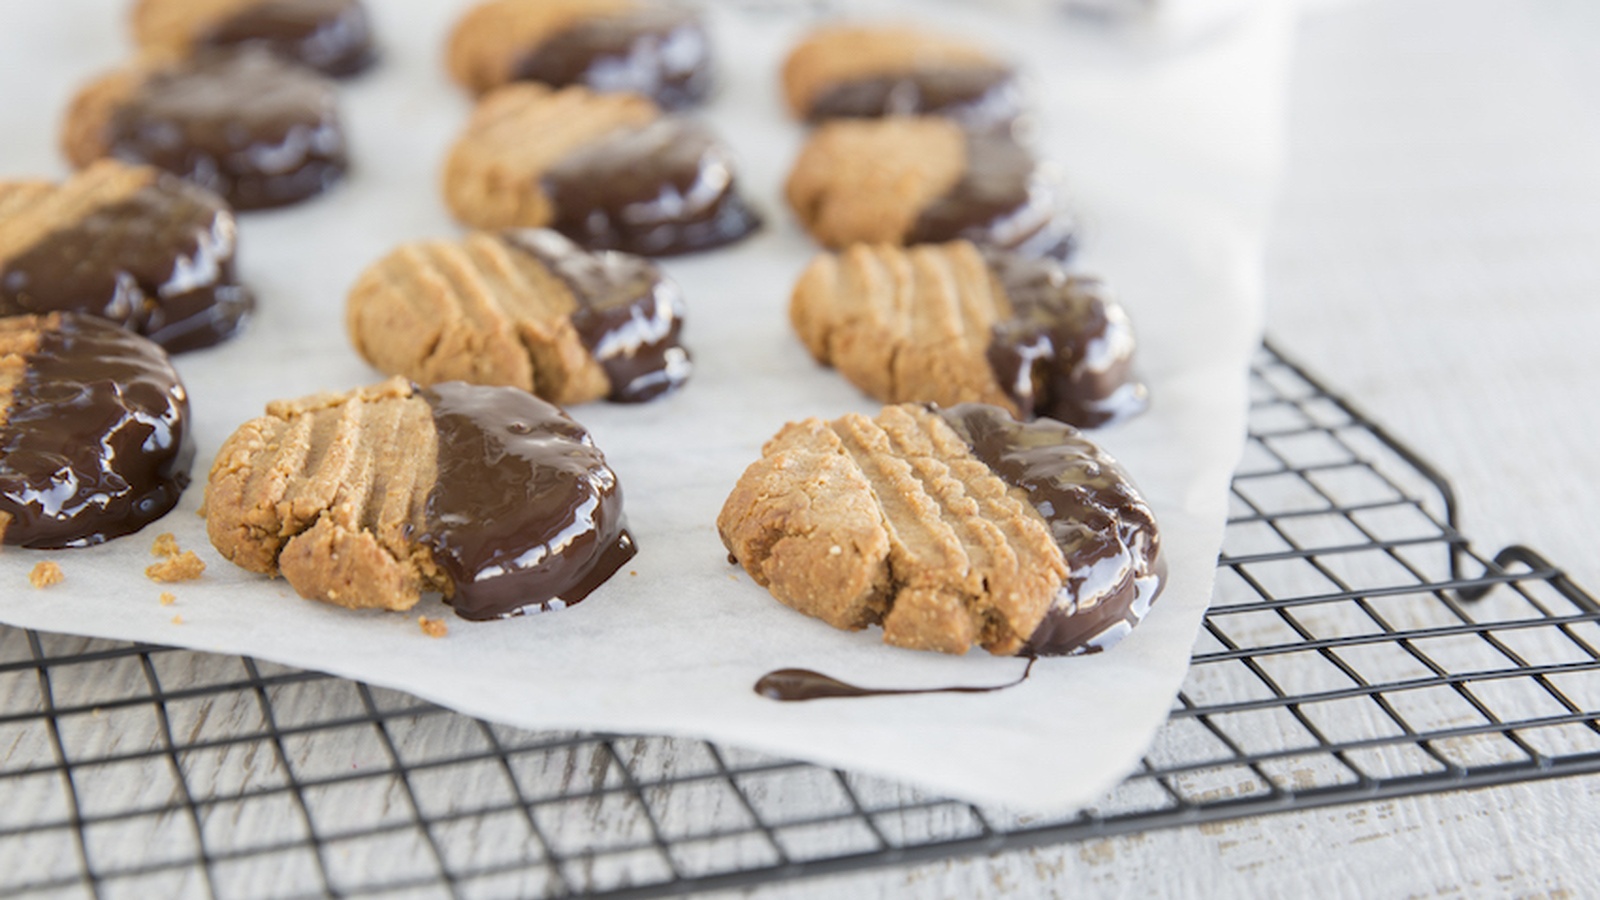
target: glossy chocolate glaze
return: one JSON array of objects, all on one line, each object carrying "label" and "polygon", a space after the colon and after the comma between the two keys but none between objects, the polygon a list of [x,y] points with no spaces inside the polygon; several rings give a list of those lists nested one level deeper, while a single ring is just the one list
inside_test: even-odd
[{"label": "glossy chocolate glaze", "polygon": [[1148,406],[1147,390],[1132,377],[1132,358],[1135,343],[1130,323],[1119,305],[1105,296],[1100,281],[1091,277],[1070,275],[1056,260],[1027,258],[992,252],[989,263],[1013,308],[1014,317],[993,326],[987,357],[999,383],[1017,405],[1021,417],[1048,416],[1078,427],[1094,427],[1138,414]]},{"label": "glossy chocolate glaze", "polygon": [[234,266],[237,226],[233,214],[216,195],[167,175],[123,200],[94,210],[73,224],[50,233],[16,257],[0,265],[0,315],[70,311],[98,316],[145,335],[173,353],[208,346],[232,336],[244,325],[255,305],[252,293],[237,282]]},{"label": "glossy chocolate glaze", "polygon": [[887,116],[936,115],[952,119],[967,128],[985,130],[1008,127],[1023,113],[1023,103],[1020,87],[1014,71],[1002,66],[944,66],[858,79],[839,83],[819,93],[813,100],[807,114],[808,120],[814,122],[835,118],[867,118]]},{"label": "glossy chocolate glaze", "polygon": [[952,189],[923,210],[905,239],[907,244],[943,242],[963,238],[983,247],[1009,251],[1023,256],[1067,259],[1077,247],[1071,220],[1058,209],[1055,192],[1030,152],[1010,137],[1000,134],[968,134],[966,140],[966,169]]},{"label": "glossy chocolate glaze", "polygon": [[559,609],[578,603],[637,553],[626,527],[618,482],[586,430],[553,405],[518,389],[447,382],[418,392],[431,405],[439,442],[438,478],[425,506],[426,533],[419,538],[455,586],[447,600],[464,619],[482,620]]},{"label": "glossy chocolate glaze", "polygon": [[205,48],[234,48],[244,45],[261,47],[282,58],[302,64],[336,77],[356,74],[367,68],[375,58],[369,17],[360,0],[259,0],[230,14],[197,35],[196,45]]},{"label": "glossy chocolate glaze", "polygon": [[309,69],[284,62],[262,49],[246,48],[236,52],[208,54],[152,75],[110,118],[110,153],[121,160],[157,166],[219,193],[238,209],[259,209],[288,205],[321,193],[341,178],[346,168],[346,151],[332,83]]},{"label": "glossy chocolate glaze", "polygon": [[675,389],[687,381],[692,369],[691,357],[679,341],[685,306],[680,288],[649,261],[633,255],[610,251],[587,253],[557,232],[546,230],[524,230],[505,233],[505,242],[533,257],[567,286],[579,305],[570,320],[587,350],[603,368],[612,387],[608,399],[615,402],[644,402]]},{"label": "glossy chocolate glaze", "polygon": [[1035,660],[1030,658],[1021,676],[1014,681],[992,686],[960,686],[913,689],[880,689],[859,687],[812,670],[791,668],[772,671],[761,677],[754,686],[755,692],[770,699],[785,702],[797,702],[817,699],[943,693],[985,693],[1008,689],[1022,684],[1030,676]]},{"label": "glossy chocolate glaze", "polygon": [[737,192],[730,150],[700,124],[668,116],[639,128],[619,130],[578,150],[546,172],[542,181],[556,211],[551,227],[588,249],[620,250],[648,256],[671,255],[708,249],[737,241],[759,228],[760,220]]},{"label": "glossy chocolate glaze", "polygon": [[537,81],[560,87],[579,83],[598,91],[635,93],[648,97],[664,109],[677,109],[700,103],[708,95],[713,78],[709,38],[698,16],[689,10],[667,7],[652,7],[589,18],[546,39],[513,65],[512,78]]},{"label": "glossy chocolate glaze", "polygon": [[1022,490],[1046,521],[1070,568],[1067,580],[1019,655],[1036,656],[1074,655],[1102,651],[1124,637],[1146,614],[1164,582],[1164,570],[1158,562],[1160,540],[1153,514],[1121,466],[1071,426],[1048,419],[1023,424],[995,406],[965,403],[939,413],[998,478]]},{"label": "glossy chocolate glaze", "polygon": [[0,510],[13,518],[4,533],[4,543],[44,549],[93,545],[135,531],[171,510],[186,487],[194,452],[187,425],[187,392],[161,349],[152,342],[94,317],[63,314],[37,318],[43,332],[38,348],[26,358],[26,375],[15,389],[0,432]]}]

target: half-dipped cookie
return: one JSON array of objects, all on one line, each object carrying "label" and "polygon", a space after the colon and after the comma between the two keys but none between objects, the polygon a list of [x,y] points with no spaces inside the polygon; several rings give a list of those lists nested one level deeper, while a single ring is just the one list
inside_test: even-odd
[{"label": "half-dipped cookie", "polygon": [[188,397],[182,382],[159,345],[98,318],[65,313],[0,317],[0,543],[43,549],[89,546],[138,530],[173,509],[188,483],[194,450],[188,428]]},{"label": "half-dipped cookie", "polygon": [[700,123],[664,114],[645,98],[624,94],[599,94],[579,86],[554,90],[531,82],[504,86],[484,97],[449,154],[444,171],[444,194],[452,214],[465,225],[488,230],[549,227],[587,248],[618,250],[649,256],[677,254],[713,248],[742,239],[759,227],[759,219],[737,191],[731,150]]},{"label": "half-dipped cookie", "polygon": [[679,339],[685,307],[680,288],[649,260],[616,251],[586,252],[553,230],[531,229],[496,233],[476,232],[460,239],[420,242],[401,246],[363,272],[347,297],[347,326],[357,351],[379,370],[425,385],[452,380],[519,387],[562,406],[605,398],[619,403],[651,400],[685,383],[693,366]]},{"label": "half-dipped cookie", "polygon": [[0,315],[70,311],[96,315],[144,335],[173,352],[208,346],[229,338],[245,324],[254,305],[253,294],[236,280],[235,265],[237,226],[232,210],[215,194],[156,169],[102,159],[60,184],[43,181],[0,182]]},{"label": "half-dipped cookie", "polygon": [[174,57],[185,57],[214,50],[247,46],[264,48],[280,57],[336,77],[357,74],[375,59],[370,18],[361,0],[137,0],[131,15],[134,37],[142,50]]},{"label": "half-dipped cookie", "polygon": [[782,77],[785,97],[792,114],[803,121],[816,122],[836,118],[873,118],[887,116],[933,115],[946,117],[968,128],[982,130],[1008,126],[1023,113],[1022,91],[1015,70],[978,47],[962,40],[910,26],[892,25],[836,24],[816,29],[795,46],[784,62]]},{"label": "half-dipped cookie", "polygon": [[583,85],[600,92],[626,92],[644,96],[666,109],[678,109],[704,100],[713,80],[710,41],[699,15],[688,6],[657,0],[491,0],[471,8],[455,25],[447,50],[447,64],[453,79],[476,95],[514,81],[533,81],[556,87]]},{"label": "half-dipped cookie", "polygon": [[624,519],[618,480],[585,429],[556,407],[519,389],[450,382],[422,388],[397,378],[366,389],[270,403],[264,416],[244,423],[223,445],[210,472],[205,501],[208,535],[222,555],[251,572],[282,576],[304,597],[357,609],[409,610],[425,591],[440,591],[459,615],[478,620],[565,608],[584,599],[637,552]]},{"label": "half-dipped cookie", "polygon": [[1160,538],[1152,512],[1120,465],[1070,426],[1048,419],[1022,424],[997,407],[972,403],[947,409],[907,404],[887,407],[874,419],[852,414],[830,422],[812,418],[784,426],[742,476],[718,516],[718,530],[733,559],[780,602],[838,628],[854,630],[880,624],[886,644],[960,654],[976,644],[997,655],[1051,656],[1099,652],[1119,641],[1145,616],[1161,587]]},{"label": "half-dipped cookie", "polygon": [[149,57],[90,82],[73,100],[63,125],[63,147],[68,160],[79,169],[105,157],[159,167],[219,194],[240,210],[285,206],[319,194],[342,178],[348,162],[333,82],[311,70],[282,60],[259,47],[234,51],[210,53],[183,60]]},{"label": "half-dipped cookie", "polygon": [[791,324],[816,360],[833,367],[869,395],[883,402],[984,403],[999,405],[1018,417],[1048,416],[1081,427],[1094,427],[1139,413],[1147,406],[1146,391],[1131,371],[1135,342],[1129,319],[1096,278],[1071,274],[1057,260],[981,250],[968,241],[905,248],[887,244],[857,244],[837,254],[822,253],[808,266],[795,286],[790,305]]},{"label": "half-dipped cookie", "polygon": [[1006,133],[971,133],[949,119],[925,116],[867,120],[833,120],[819,127],[805,144],[786,181],[786,199],[801,223],[821,244],[835,249],[855,243],[914,244],[966,239],[982,246],[1033,256],[1067,257],[1074,248],[1073,225],[1058,205],[1057,191],[1032,154]]}]

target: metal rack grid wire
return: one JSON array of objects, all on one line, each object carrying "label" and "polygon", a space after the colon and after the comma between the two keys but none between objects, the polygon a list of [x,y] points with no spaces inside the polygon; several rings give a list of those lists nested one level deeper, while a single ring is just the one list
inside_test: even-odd
[{"label": "metal rack grid wire", "polygon": [[519,731],[462,716],[395,692],[254,660],[0,628],[0,895],[82,897],[163,896],[652,897],[983,853],[1275,812],[1600,771],[1600,605],[1534,552],[1516,546],[1486,560],[1457,531],[1450,487],[1422,460],[1269,346],[1253,362],[1251,436],[1232,488],[1232,509],[1213,602],[1175,708],[1137,771],[1096,805],[1068,817],[1042,818],[935,797],[895,783],[702,742],[633,736]]}]

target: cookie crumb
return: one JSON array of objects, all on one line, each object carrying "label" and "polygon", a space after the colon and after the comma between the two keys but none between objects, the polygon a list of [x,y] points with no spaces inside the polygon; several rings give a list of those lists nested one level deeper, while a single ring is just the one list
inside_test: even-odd
[{"label": "cookie crumb", "polygon": [[192,551],[186,551],[178,555],[170,557],[163,562],[149,566],[145,571],[146,576],[153,581],[164,583],[194,580],[200,578],[205,569],[205,563]]},{"label": "cookie crumb", "polygon": [[175,603],[177,598],[173,593],[167,592],[162,592],[159,596],[159,603],[164,606],[169,606]]},{"label": "cookie crumb", "polygon": [[180,555],[182,551],[174,535],[169,532],[157,536],[151,548],[151,555],[167,559]]},{"label": "cookie crumb", "polygon": [[441,638],[446,636],[449,630],[447,622],[440,618],[430,618],[426,616],[418,616],[418,622],[422,632],[431,638]]},{"label": "cookie crumb", "polygon": [[633,577],[637,577],[638,573],[636,570],[630,570],[629,575]]},{"label": "cookie crumb", "polygon": [[180,615],[176,615],[172,618],[171,623],[175,625],[180,625],[184,624],[184,620],[180,613]]},{"label": "cookie crumb", "polygon": [[40,561],[31,571],[29,575],[29,582],[35,588],[45,588],[61,583],[64,579],[64,574],[59,565],[53,561]]}]

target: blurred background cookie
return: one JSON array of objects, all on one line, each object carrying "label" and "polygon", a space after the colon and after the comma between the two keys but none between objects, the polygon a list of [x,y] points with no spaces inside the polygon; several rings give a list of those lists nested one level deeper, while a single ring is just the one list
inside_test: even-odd
[{"label": "blurred background cookie", "polygon": [[1160,540],[1153,514],[1117,462],[1068,425],[1046,419],[1024,424],[993,405],[967,404],[945,410],[906,403],[884,408],[874,420],[855,413],[829,422],[814,418],[784,426],[741,477],[719,514],[718,529],[734,560],[783,604],[845,630],[882,625],[884,642],[900,647],[962,654],[976,644],[997,655],[1051,656],[1100,652],[1120,640],[1143,618],[1161,588]]},{"label": "blurred background cookie", "polygon": [[656,0],[492,0],[469,9],[458,22],[447,45],[447,66],[454,80],[477,95],[513,81],[534,81],[557,87],[581,84],[599,92],[632,92],[648,98],[665,109],[677,109],[700,102],[708,95],[713,78],[709,36],[696,11],[675,3]]},{"label": "blurred background cookie", "polygon": [[304,597],[351,608],[408,610],[425,591],[438,591],[466,619],[486,619],[563,608],[583,599],[637,552],[623,516],[621,487],[585,429],[556,407],[521,390],[450,382],[423,389],[397,378],[369,388],[270,403],[264,416],[245,423],[224,444],[211,469],[204,502],[209,538],[224,557],[252,572],[281,575]]},{"label": "blurred background cookie", "polygon": [[136,0],[131,18],[134,37],[142,50],[174,57],[185,57],[210,50],[250,46],[263,48],[278,56],[336,77],[355,74],[367,68],[375,58],[370,19],[361,0]]},{"label": "blurred background cookie", "polygon": [[838,254],[821,254],[807,267],[792,292],[790,315],[795,329],[816,361],[831,366],[871,396],[883,402],[992,403],[1019,417],[1047,416],[1081,427],[1092,427],[1136,414],[1147,406],[1145,388],[1133,376],[1134,334],[1126,315],[1095,278],[1070,274],[1054,259],[1030,259],[993,251],[986,255],[968,241],[911,247],[857,244]]},{"label": "blurred background cookie", "polygon": [[173,352],[208,346],[231,337],[244,325],[254,307],[253,294],[236,280],[235,267],[237,227],[231,208],[217,195],[154,168],[102,159],[60,184],[43,181],[0,182],[0,315],[72,311],[98,316],[145,335]]},{"label": "blurred background cookie", "polygon": [[983,246],[1034,256],[1068,257],[1074,248],[1073,225],[1059,207],[1055,188],[1030,152],[1005,133],[970,133],[950,120],[936,117],[900,117],[877,120],[834,120],[820,126],[802,148],[785,184],[786,199],[803,226],[823,245],[836,249],[854,243],[918,244],[964,239]]},{"label": "blurred background cookie", "polygon": [[517,387],[564,406],[605,398],[619,402],[639,402],[655,398],[685,383],[693,366],[679,339],[685,308],[680,289],[651,262],[619,251],[586,252],[552,230],[524,230],[495,233],[476,232],[458,240],[420,242],[401,246],[363,272],[347,296],[347,322],[353,345],[368,362],[387,374],[403,375],[422,385],[452,380]]},{"label": "blurred background cookie", "polygon": [[257,47],[211,53],[184,60],[151,56],[95,79],[75,95],[63,125],[63,149],[69,161],[79,169],[105,156],[159,167],[222,195],[237,209],[258,209],[290,205],[321,193],[342,178],[347,165],[345,138],[339,119],[334,84],[312,70],[282,60]]},{"label": "blurred background cookie", "polygon": [[189,436],[187,391],[160,346],[97,318],[65,313],[0,317],[0,542],[32,548],[86,547],[138,530],[171,510],[188,484],[194,450]]},{"label": "blurred background cookie", "polygon": [[906,25],[836,24],[814,30],[791,50],[782,68],[783,89],[791,114],[804,121],[816,122],[834,118],[865,118],[912,115],[937,115],[952,119],[965,127],[982,130],[1008,126],[1024,113],[1022,92],[1015,69],[965,41]]},{"label": "blurred background cookie", "polygon": [[600,94],[579,86],[554,90],[538,84],[522,83],[501,87],[483,98],[448,155],[443,176],[444,199],[455,217],[466,225],[487,230],[549,227],[588,249],[611,249],[651,256],[684,253],[713,248],[739,240],[760,227],[759,218],[738,193],[731,150],[704,126],[691,120],[665,115],[647,99],[630,94]]}]

